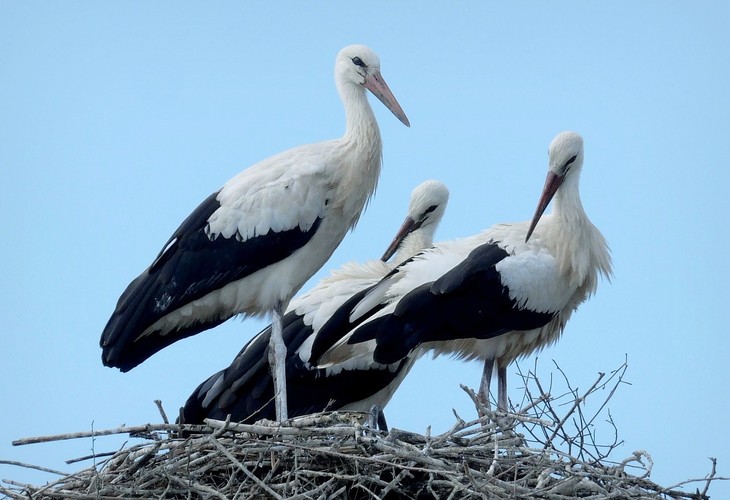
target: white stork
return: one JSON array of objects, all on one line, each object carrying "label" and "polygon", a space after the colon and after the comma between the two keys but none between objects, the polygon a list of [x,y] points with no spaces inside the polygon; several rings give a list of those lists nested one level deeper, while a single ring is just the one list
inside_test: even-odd
[{"label": "white stork", "polygon": [[373,92],[400,121],[409,126],[406,116],[381,75],[379,58],[370,48],[353,44],[341,50],[335,60],[335,81],[346,112],[346,130],[343,138],[294,148],[264,160],[241,172],[199,205],[174,233],[152,264],[126,288],[101,336],[102,360],[105,365],[128,371],[161,349],[176,341],[213,327],[238,314],[257,315],[272,312],[273,333],[271,354],[277,389],[278,420],[286,419],[286,389],[283,375],[285,350],[281,337],[281,318],[291,297],[328,259],[346,234],[355,224],[375,189],[380,174],[382,147],[379,129],[366,95],[366,89]]},{"label": "white stork", "polygon": [[[497,365],[499,378],[498,409],[507,411],[506,366],[515,359],[525,356],[557,341],[573,311],[596,291],[599,274],[610,280],[612,274],[610,253],[604,238],[585,213],[579,195],[579,179],[583,161],[583,139],[575,132],[562,132],[555,137],[549,148],[549,165],[546,183],[533,219],[527,222],[496,225],[477,235],[463,239],[436,244],[402,265],[376,285],[345,304],[319,331],[314,341],[311,359],[321,367],[358,357],[385,364],[395,363],[421,350],[452,354],[465,359],[484,359],[486,365],[479,394],[487,402],[493,363]],[[541,216],[554,195],[553,213]]]},{"label": "white stork", "polygon": [[[442,183],[431,180],[420,184],[412,193],[408,214],[403,225],[382,259],[359,263],[351,262],[334,271],[308,292],[293,299],[283,319],[284,339],[287,349],[286,373],[288,389],[288,414],[292,417],[327,410],[369,411],[372,406],[384,407],[403,378],[411,367],[414,359],[408,358],[392,365],[345,362],[325,369],[317,369],[309,363],[309,352],[313,337],[321,326],[344,302],[359,291],[369,288],[390,272],[396,265],[384,262],[397,250],[392,262],[399,263],[431,245],[435,231],[444,213],[448,199],[448,189]],[[275,417],[273,400],[274,388],[267,361],[267,350],[272,327],[267,327],[249,342],[236,357],[229,367],[214,374],[196,388],[182,409],[181,420],[185,423],[202,423],[205,418],[225,419],[230,416],[232,421],[249,423],[264,418],[271,419]]]}]

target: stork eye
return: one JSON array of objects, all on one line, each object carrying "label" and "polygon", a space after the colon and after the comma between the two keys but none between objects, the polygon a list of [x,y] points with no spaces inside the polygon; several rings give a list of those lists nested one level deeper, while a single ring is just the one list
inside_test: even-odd
[{"label": "stork eye", "polygon": [[424,216],[424,217],[428,214],[436,210],[438,206],[439,205],[432,205],[426,209],[423,214]]},{"label": "stork eye", "polygon": [[367,67],[365,63],[362,60],[362,59],[356,56],[357,57],[352,58],[352,62],[356,65],[360,67],[366,68]]},{"label": "stork eye", "polygon": [[573,155],[566,163],[566,167],[575,162],[577,158],[577,155]]}]

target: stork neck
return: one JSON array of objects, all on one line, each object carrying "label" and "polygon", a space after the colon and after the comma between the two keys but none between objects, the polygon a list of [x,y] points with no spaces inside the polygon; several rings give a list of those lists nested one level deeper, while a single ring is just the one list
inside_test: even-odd
[{"label": "stork neck", "polygon": [[565,181],[564,185],[559,189],[555,196],[553,212],[564,227],[566,229],[571,232],[580,231],[580,229],[588,220],[580,198],[579,185],[579,179],[577,175],[573,175]]},{"label": "stork neck", "polygon": [[398,264],[412,257],[424,249],[432,246],[433,242],[433,233],[426,230],[418,230],[411,233],[404,238],[394,256],[391,260],[392,263]]},{"label": "stork neck", "polygon": [[357,85],[343,85],[339,89],[346,113],[346,131],[344,136],[339,140],[342,168],[337,169],[337,184],[342,197],[334,202],[332,208],[341,211],[351,217],[349,223],[350,227],[356,224],[362,210],[374,193],[380,175],[382,155],[382,145],[379,129],[372,110],[367,100],[365,89]]},{"label": "stork neck", "polygon": [[340,91],[341,98],[344,105],[346,117],[346,129],[344,139],[347,141],[369,144],[379,148],[381,143],[379,128],[372,109],[367,98],[367,92],[362,86],[351,84],[341,86]]},{"label": "stork neck", "polygon": [[553,215],[555,222],[552,229],[556,232],[547,240],[552,243],[562,271],[577,286],[584,281],[592,267],[591,245],[593,238],[591,232],[595,230],[584,210],[580,197],[578,182],[578,175],[566,180],[556,194],[553,207]]},{"label": "stork neck", "polygon": [[589,295],[595,292],[599,273],[610,280],[612,273],[612,266],[609,248],[602,234],[590,221],[583,208],[580,198],[576,179],[574,179],[576,185],[559,193],[553,211],[556,221],[555,228],[557,233],[550,239],[555,242],[555,254],[560,264],[562,272],[566,275],[573,286],[580,287],[584,293]]}]

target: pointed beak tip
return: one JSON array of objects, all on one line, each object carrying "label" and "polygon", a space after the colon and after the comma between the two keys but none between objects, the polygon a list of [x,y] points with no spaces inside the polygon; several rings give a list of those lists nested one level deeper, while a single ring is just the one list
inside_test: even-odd
[{"label": "pointed beak tip", "polygon": [[527,243],[533,234],[536,223],[533,223],[528,230],[524,242]]},{"label": "pointed beak tip", "polygon": [[401,240],[397,239],[391,243],[391,244],[382,256],[380,260],[383,262],[387,262],[396,252]]},{"label": "pointed beak tip", "polygon": [[529,227],[525,240],[525,243],[527,243],[534,231],[544,212],[563,181],[563,177],[559,177],[551,172],[549,172],[534,215]]},{"label": "pointed beak tip", "polygon": [[410,122],[400,105],[385,81],[379,71],[374,73],[371,78],[367,78],[364,83],[364,87],[374,95],[405,125],[410,128]]},{"label": "pointed beak tip", "polygon": [[387,262],[392,256],[396,254],[403,240],[411,233],[420,226],[409,216],[407,216],[387,249],[381,258],[382,262]]}]

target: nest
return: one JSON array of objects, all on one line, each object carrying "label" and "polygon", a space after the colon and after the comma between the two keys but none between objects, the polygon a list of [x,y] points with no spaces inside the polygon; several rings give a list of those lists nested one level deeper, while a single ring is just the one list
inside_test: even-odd
[{"label": "nest", "polygon": [[[624,377],[625,364],[607,378],[603,373],[583,395],[572,389],[554,399],[530,372],[525,377],[526,404],[517,412],[508,414],[492,412],[466,387],[480,417],[466,422],[455,413],[456,421],[451,429],[440,435],[420,434],[394,429],[387,433],[363,426],[361,413],[323,413],[291,420],[280,424],[262,421],[252,425],[210,420],[203,426],[179,425],[167,423],[57,436],[31,438],[13,443],[21,444],[122,433],[144,438],[144,442],[104,456],[96,455],[97,465],[39,487],[6,481],[0,492],[14,499],[67,499],[178,498],[184,499],[291,498],[421,499],[426,498],[538,498],[542,499],[607,498],[706,498],[711,481],[725,479],[715,477],[715,461],[707,478],[684,481],[666,489],[648,480],[653,462],[646,451],[637,451],[621,462],[608,457],[620,443],[616,437],[608,444],[597,444],[592,424]],[[586,413],[585,399],[608,387],[612,389],[596,414]],[[703,492],[687,493],[677,488],[693,481],[702,484]],[[569,408],[560,415],[558,407]]]}]

